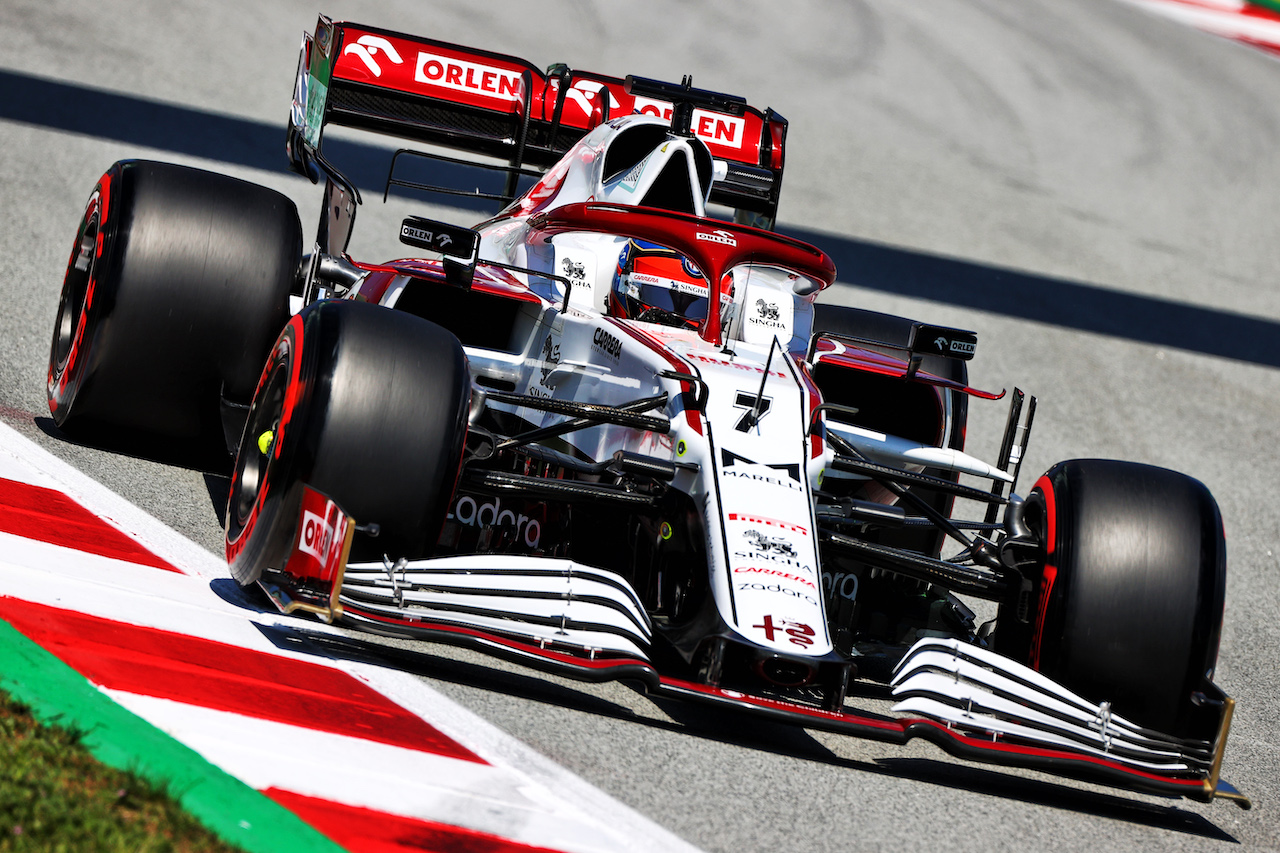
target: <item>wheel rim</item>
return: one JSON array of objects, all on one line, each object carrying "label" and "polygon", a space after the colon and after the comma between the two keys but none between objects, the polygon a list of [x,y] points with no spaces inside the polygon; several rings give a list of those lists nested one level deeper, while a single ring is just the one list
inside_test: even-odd
[{"label": "wheel rim", "polygon": [[273,463],[278,456],[276,450],[281,438],[280,430],[286,396],[290,378],[290,355],[286,352],[274,361],[260,394],[256,396],[250,411],[237,460],[232,493],[229,501],[228,514],[233,540],[237,539],[251,521],[256,508],[267,490]]},{"label": "wheel rim", "polygon": [[96,261],[95,254],[100,229],[99,212],[96,210],[86,218],[78,235],[73,254],[69,262],[59,306],[54,345],[54,362],[59,373],[65,370],[72,354],[85,308],[85,302]]}]

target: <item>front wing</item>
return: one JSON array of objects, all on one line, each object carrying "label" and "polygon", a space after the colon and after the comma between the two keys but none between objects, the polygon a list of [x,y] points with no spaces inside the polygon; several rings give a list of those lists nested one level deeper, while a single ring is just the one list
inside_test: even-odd
[{"label": "front wing", "polygon": [[284,571],[268,573],[260,582],[281,611],[305,610],[329,622],[340,619],[371,632],[467,647],[539,669],[590,682],[629,680],[641,683],[651,695],[723,706],[781,722],[899,745],[919,737],[962,759],[1042,771],[1145,793],[1207,801],[1223,797],[1247,809],[1252,803],[1219,775],[1235,702],[1221,693],[1202,699],[1221,709],[1214,741],[1185,740],[1141,728],[1022,665],[980,647],[949,639],[922,639],[903,657],[891,680],[897,718],[847,709],[831,710],[783,698],[750,694],[662,674],[650,656],[651,627],[635,592],[621,575],[563,560],[498,556],[345,565],[354,523],[321,494],[307,488],[293,555]]}]

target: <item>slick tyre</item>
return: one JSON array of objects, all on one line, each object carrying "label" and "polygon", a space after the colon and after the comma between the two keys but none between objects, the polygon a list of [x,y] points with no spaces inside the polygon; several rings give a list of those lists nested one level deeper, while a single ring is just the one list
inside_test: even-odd
[{"label": "slick tyre", "polygon": [[[894,378],[834,369],[827,375],[820,366],[814,375],[828,402],[848,402],[860,410],[854,422],[866,428],[930,444],[938,440],[937,432],[929,425],[938,423],[937,398],[928,385],[906,383]],[[914,321],[906,318],[845,306],[814,304],[814,332],[828,332],[887,343],[889,347],[867,347],[899,358],[910,341]],[[879,541],[883,544],[936,555],[943,544],[940,531],[884,531]],[[946,447],[963,449],[969,397],[963,392],[947,390],[953,416],[942,439]],[[968,386],[967,365],[964,361],[925,354],[921,366],[921,370]],[[949,514],[953,502],[949,496],[925,489],[911,489],[941,513]],[[953,473],[930,469],[926,473],[954,480],[958,478]]]},{"label": "slick tyre", "polygon": [[456,337],[434,324],[414,316],[365,303],[331,300],[312,304],[290,320],[277,340],[258,383],[235,465],[226,514],[226,552],[232,574],[242,586],[256,582],[267,568],[282,569],[292,549],[304,483],[329,497],[359,524],[378,524],[377,538],[357,536],[351,559],[428,557],[440,531],[457,479],[465,436],[471,388],[465,355]]},{"label": "slick tyre", "polygon": [[99,180],[86,206],[67,266],[52,341],[48,374],[48,402],[55,424],[69,432],[84,435],[98,428],[185,440],[222,438],[220,397],[247,405],[271,345],[288,318],[288,297],[297,277],[301,252],[301,230],[295,205],[276,191],[221,175],[174,165],[143,161],[125,161],[114,164]]},{"label": "slick tyre", "polygon": [[1044,539],[1046,555],[1034,613],[1030,665],[1093,702],[1110,702],[1114,711],[1140,725],[1166,733],[1181,734],[1192,711],[1191,695],[1211,675],[1216,663],[1225,596],[1226,552],[1221,515],[1206,486],[1180,473],[1141,464],[1106,460],[1073,460],[1057,464],[1038,481],[1028,501],[1028,520]]}]

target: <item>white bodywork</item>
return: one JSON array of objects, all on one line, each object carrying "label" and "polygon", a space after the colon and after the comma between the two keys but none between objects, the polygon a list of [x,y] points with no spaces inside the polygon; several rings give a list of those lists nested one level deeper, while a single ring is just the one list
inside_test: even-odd
[{"label": "white bodywork", "polygon": [[[662,120],[637,115],[611,121],[586,135],[529,193],[480,228],[480,257],[564,277],[572,283],[566,309],[561,281],[517,273],[516,278],[545,300],[540,308],[530,304],[510,352],[467,348],[467,354],[479,387],[507,381],[521,394],[615,405],[666,392],[672,429],[668,436],[613,425],[588,428],[564,437],[577,457],[604,460],[620,449],[694,466],[681,468],[672,486],[691,496],[701,516],[710,583],[720,618],[749,644],[786,655],[820,659],[832,652],[823,600],[813,496],[830,458],[821,420],[813,436],[808,433],[815,390],[801,369],[812,328],[812,302],[822,284],[795,272],[766,264],[743,263],[732,269],[732,299],[723,312],[723,345],[712,344],[692,331],[608,316],[608,298],[625,237],[589,232],[555,233],[549,240],[528,223],[531,216],[587,200],[642,203],[658,181],[679,173],[689,184],[687,213],[703,216],[712,178],[721,171],[698,140],[671,137],[617,175],[606,174],[612,146],[629,134],[666,128]],[[952,451],[914,446],[923,463],[971,471],[982,463]],[[661,375],[673,371],[698,377],[708,390],[704,413],[688,407],[681,382]],[[491,403],[512,411],[534,428],[559,421],[560,415]],[[394,305],[400,291],[389,289],[383,304]],[[427,570],[435,561],[418,561],[409,568]],[[891,458],[903,448],[879,447]],[[477,276],[491,275],[481,263]]]}]

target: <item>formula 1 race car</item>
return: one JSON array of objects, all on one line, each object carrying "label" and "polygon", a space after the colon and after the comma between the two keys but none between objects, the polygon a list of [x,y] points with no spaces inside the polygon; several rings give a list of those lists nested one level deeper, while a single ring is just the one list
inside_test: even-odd
[{"label": "formula 1 race car", "polygon": [[[815,728],[897,743],[920,736],[961,757],[1052,772],[1165,795],[1249,802],[1218,777],[1234,703],[1212,682],[1224,606],[1225,548],[1220,512],[1204,485],[1179,473],[1133,463],[1086,459],[1057,463],[1023,497],[1015,493],[1036,401],[1015,390],[999,458],[990,464],[964,452],[968,403],[1003,397],[968,386],[975,334],[862,310],[814,304],[837,272],[822,250],[774,232],[788,122],[735,96],[641,78],[618,79],[554,65],[545,74],[521,59],[323,18],[304,40],[286,146],[292,169],[326,186],[314,250],[304,256],[296,207],[276,191],[190,168],[137,160],[113,164],[91,195],[69,262],[51,352],[47,392],[55,422],[69,432],[143,431],[193,443],[223,442],[236,453],[226,518],[226,557],[237,582],[261,587],[278,607],[378,633],[462,645],[584,680],[631,679],[655,695],[705,702]],[[321,151],[329,124],[396,135],[419,145],[393,155],[386,187],[493,199],[502,210],[473,229],[410,216],[399,237],[427,257],[371,265],[346,255],[360,191]],[[891,685],[897,717],[851,710],[847,700],[853,678]],[[463,190],[441,179],[496,174],[492,191]],[[993,602],[994,618],[980,625],[960,596]]]}]

